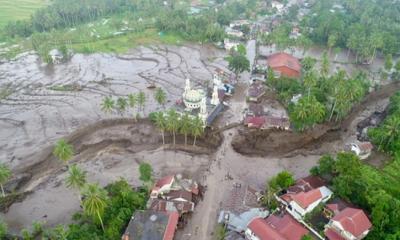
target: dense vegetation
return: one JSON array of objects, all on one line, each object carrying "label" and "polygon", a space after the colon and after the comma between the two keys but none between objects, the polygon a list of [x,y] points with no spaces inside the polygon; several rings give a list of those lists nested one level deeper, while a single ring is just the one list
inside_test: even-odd
[{"label": "dense vegetation", "polygon": [[32,49],[36,50],[43,59],[50,63],[49,50],[64,48],[72,49],[77,52],[88,53],[99,51],[106,52],[122,52],[138,44],[160,42],[178,44],[181,39],[200,42],[221,42],[225,35],[223,25],[227,24],[232,20],[244,15],[251,15],[256,7],[254,0],[240,1],[233,1],[223,4],[209,5],[201,10],[200,14],[191,13],[189,1],[169,2],[155,0],[145,1],[141,0],[137,1],[121,0],[110,1],[106,0],[87,0],[83,5],[81,1],[73,0],[54,0],[52,4],[35,12],[30,20],[19,20],[9,22],[0,35],[0,39],[12,43],[20,43],[17,47],[10,48],[6,55],[10,57],[22,51]]},{"label": "dense vegetation", "polygon": [[389,115],[379,127],[370,129],[368,132],[369,137],[376,146],[378,146],[379,150],[392,154],[400,154],[400,91],[398,93],[391,97],[389,108]]},{"label": "dense vegetation", "polygon": [[[330,76],[328,75],[329,69],[329,62],[325,54],[321,64],[321,68],[317,71],[314,66],[316,60],[306,57],[303,61],[303,75],[301,81],[284,77],[278,78],[274,78],[274,74],[271,69],[267,75],[267,83],[271,86],[278,92],[280,100],[288,107],[290,119],[296,130],[303,130],[323,121],[337,121],[345,117],[351,109],[353,105],[361,100],[365,95],[369,89],[370,84],[365,74],[361,72],[352,77],[347,76],[346,71],[340,70]],[[301,93],[301,98],[296,102],[291,101],[292,97]]]},{"label": "dense vegetation", "polygon": [[376,169],[368,165],[362,163],[358,157],[351,153],[339,153],[335,159],[330,156],[325,156],[320,159],[318,166],[312,169],[312,174],[318,174],[326,178],[331,180],[335,194],[340,197],[359,206],[369,212],[373,224],[373,228],[366,239],[399,239],[400,235],[400,189],[398,188],[400,180],[400,158],[396,156],[393,161],[381,170]]},{"label": "dense vegetation", "polygon": [[[83,198],[82,199],[83,210],[76,213],[73,217],[73,222],[67,226],[60,225],[53,228],[45,228],[42,222],[34,222],[31,229],[23,229],[20,234],[24,240],[39,239],[59,240],[70,239],[84,240],[87,239],[119,239],[124,231],[134,211],[141,209],[145,209],[146,202],[148,197],[147,189],[133,190],[124,178],[110,184],[103,189],[96,184],[87,184],[82,190]],[[14,236],[7,234],[7,225],[0,221],[0,235],[1,239],[14,239]],[[95,203],[87,199],[91,199],[98,202],[89,208],[98,210],[95,206],[104,206],[99,213],[99,215],[91,215],[88,205]]]},{"label": "dense vegetation", "polygon": [[335,5],[335,1],[325,0],[316,1],[310,15],[304,19],[303,24],[304,29],[315,43],[323,44],[331,48],[338,47],[351,50],[357,55],[357,61],[362,62],[371,62],[375,57],[378,51],[388,54],[396,54],[400,52],[400,43],[398,40],[400,37],[400,6],[397,1],[387,0],[382,0],[378,1],[372,0],[345,0],[339,1],[342,5]]}]

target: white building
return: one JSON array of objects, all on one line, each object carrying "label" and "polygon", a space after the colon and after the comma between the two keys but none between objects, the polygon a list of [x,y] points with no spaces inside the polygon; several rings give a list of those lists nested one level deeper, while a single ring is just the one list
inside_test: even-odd
[{"label": "white building", "polygon": [[186,79],[185,92],[184,90],[183,97],[183,101],[185,105],[188,110],[199,109],[201,106],[203,99],[204,97],[205,99],[205,92],[201,89],[191,89],[191,86],[190,79]]},{"label": "white building", "polygon": [[332,218],[329,222],[325,227],[325,233],[326,237],[330,240],[344,239],[345,240],[359,240],[365,238],[371,229],[372,225],[365,213],[360,209],[351,208],[347,207]]},{"label": "white building", "polygon": [[271,5],[273,6],[271,7],[276,9],[278,13],[282,13],[284,9],[284,4],[280,2],[276,1],[272,1]]},{"label": "white building", "polygon": [[287,205],[287,209],[295,218],[300,219],[304,217],[308,213],[312,212],[319,204],[327,202],[331,198],[333,194],[331,190],[324,186],[311,190],[307,192],[300,192],[296,194],[290,196],[291,199]]}]

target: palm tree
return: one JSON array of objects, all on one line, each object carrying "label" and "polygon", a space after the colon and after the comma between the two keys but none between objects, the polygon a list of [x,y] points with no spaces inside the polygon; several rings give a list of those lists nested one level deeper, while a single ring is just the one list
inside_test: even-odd
[{"label": "palm tree", "polygon": [[101,108],[105,113],[109,113],[113,110],[115,103],[113,99],[109,96],[108,96],[104,98],[101,104]]},{"label": "palm tree", "polygon": [[192,121],[188,113],[186,113],[181,117],[180,121],[179,126],[180,124],[180,128],[179,130],[181,134],[184,134],[185,140],[185,147],[187,144],[187,136],[191,131],[192,125]]},{"label": "palm tree", "polygon": [[146,100],[146,96],[144,92],[142,91],[141,90],[138,94],[137,98],[138,102],[138,107],[144,111],[144,108]]},{"label": "palm tree", "polygon": [[105,231],[102,216],[106,207],[108,203],[108,197],[107,192],[103,189],[97,184],[86,184],[82,191],[83,201],[83,207],[85,214],[94,218],[95,219],[97,218],[100,222],[103,232]]},{"label": "palm tree", "polygon": [[308,97],[310,97],[311,92],[311,88],[315,87],[315,86],[317,83],[317,77],[314,71],[310,71],[306,73],[304,79],[304,84],[307,89],[308,87]]},{"label": "palm tree", "polygon": [[67,187],[77,189],[79,192],[79,200],[81,203],[82,199],[80,195],[80,192],[86,183],[86,173],[75,164],[69,168],[69,174],[66,180],[66,185]]},{"label": "palm tree", "polygon": [[67,143],[64,139],[59,139],[61,140],[58,140],[53,151],[53,154],[60,160],[66,164],[67,164],[74,154],[73,146]]},{"label": "palm tree", "polygon": [[166,94],[163,90],[162,88],[157,88],[156,93],[155,91],[154,97],[158,104],[162,105],[163,107],[166,101]]},{"label": "palm tree", "polygon": [[132,108],[133,114],[135,118],[137,116],[134,113],[134,109],[137,104],[138,101],[137,96],[138,95],[132,94],[128,94],[127,99],[128,97],[128,103],[130,108]]},{"label": "palm tree", "polygon": [[174,146],[176,142],[175,140],[176,136],[176,132],[178,131],[179,125],[179,118],[177,113],[174,109],[170,109],[167,114],[167,130],[171,131],[173,135],[173,142]]},{"label": "palm tree", "polygon": [[197,137],[201,136],[204,132],[204,124],[202,120],[198,117],[195,117],[192,123],[191,134],[192,135],[194,136],[193,146],[197,145],[196,144]]},{"label": "palm tree", "polygon": [[2,193],[2,196],[5,197],[5,192],[3,186],[3,184],[7,182],[7,181],[11,176],[11,171],[8,166],[4,164],[0,164],[0,185]]},{"label": "palm tree", "polygon": [[119,97],[117,100],[116,104],[119,112],[120,112],[121,116],[126,109],[128,105],[128,103],[127,99],[123,98],[124,97]]},{"label": "palm tree", "polygon": [[163,144],[165,144],[165,134],[164,134],[167,127],[167,122],[163,112],[156,112],[155,115],[155,124],[157,127],[161,132],[162,137],[163,141]]}]

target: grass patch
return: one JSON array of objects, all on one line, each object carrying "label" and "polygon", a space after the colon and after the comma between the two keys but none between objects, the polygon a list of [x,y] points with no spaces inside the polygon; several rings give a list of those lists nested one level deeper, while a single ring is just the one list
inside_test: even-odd
[{"label": "grass patch", "polygon": [[7,86],[1,89],[0,90],[0,100],[4,99],[11,95],[13,92],[13,91],[10,86]]},{"label": "grass patch", "polygon": [[40,8],[49,4],[49,0],[0,0],[0,29],[4,27],[7,23],[7,22],[12,21],[25,19],[29,19],[30,17],[34,12],[36,9]]},{"label": "grass patch", "polygon": [[83,87],[78,84],[67,84],[65,85],[56,85],[48,87],[49,90],[58,91],[81,91]]},{"label": "grass patch", "polygon": [[129,33],[100,40],[96,40],[91,42],[73,44],[69,46],[76,52],[81,53],[92,53],[96,52],[113,53],[124,53],[131,49],[140,45],[161,44],[167,44],[174,45],[182,43],[183,39],[179,35],[171,33],[161,35],[154,29],[148,29],[141,32],[137,32]]}]

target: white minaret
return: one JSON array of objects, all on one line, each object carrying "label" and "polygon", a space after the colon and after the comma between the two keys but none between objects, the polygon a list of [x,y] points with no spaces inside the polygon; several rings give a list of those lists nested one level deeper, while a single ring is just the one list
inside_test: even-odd
[{"label": "white minaret", "polygon": [[190,79],[188,78],[187,77],[185,86],[185,90],[184,94],[188,93],[191,89]]},{"label": "white minaret", "polygon": [[218,95],[218,86],[216,85],[214,85],[214,87],[212,95],[211,104],[216,106],[216,104],[217,106],[220,102]]},{"label": "white minaret", "polygon": [[206,101],[206,97],[202,98],[200,109],[199,116],[203,121],[204,125],[206,125],[207,115],[208,115],[207,110]]}]

